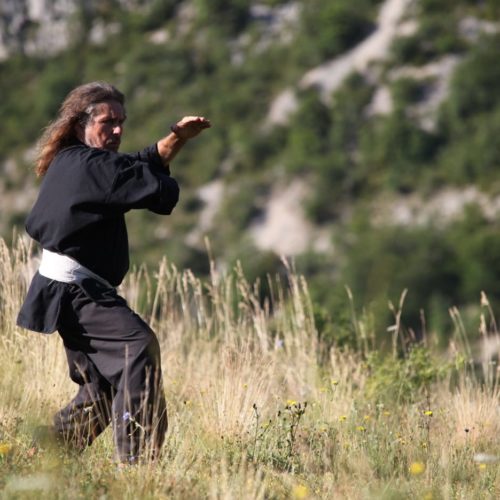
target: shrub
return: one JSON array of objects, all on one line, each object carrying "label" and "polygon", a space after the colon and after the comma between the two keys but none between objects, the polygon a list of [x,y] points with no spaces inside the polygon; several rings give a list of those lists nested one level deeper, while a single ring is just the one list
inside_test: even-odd
[{"label": "shrub", "polygon": [[457,69],[451,82],[450,93],[445,109],[450,125],[455,128],[459,129],[463,121],[475,115],[490,111],[500,105],[500,90],[498,83],[500,76],[500,68],[497,63],[500,53],[500,36],[484,37],[480,44],[472,50],[465,60]]},{"label": "shrub", "polygon": [[441,56],[451,53],[460,53],[464,51],[466,47],[465,43],[460,37],[457,32],[456,27],[457,20],[454,15],[447,14],[446,16],[442,14],[430,17],[424,17],[421,22],[418,31],[413,35],[397,38],[393,43],[391,47],[391,52],[395,63],[400,64],[407,64],[422,65],[430,62]]},{"label": "shrub", "polygon": [[404,290],[409,290],[405,299],[401,321],[406,328],[414,330],[416,336],[421,336],[423,331],[421,312],[429,310],[433,300],[439,299],[445,308],[459,302],[459,290],[461,271],[456,258],[454,249],[441,231],[428,227],[410,229],[399,226],[374,227],[361,220],[352,229],[355,237],[343,242],[343,251],[348,257],[345,261],[339,281],[349,286],[357,302],[371,309],[377,320],[375,327],[379,342],[389,346],[389,339],[385,330],[392,320],[387,305],[389,301],[397,305]]},{"label": "shrub", "polygon": [[476,115],[460,126],[460,131],[456,130],[452,132],[453,138],[439,154],[438,163],[442,176],[452,182],[460,185],[474,183],[486,191],[495,191],[498,187],[497,172],[500,165],[500,146],[497,139],[500,132],[500,106],[491,112]]},{"label": "shrub", "polygon": [[441,360],[433,359],[428,348],[421,345],[415,345],[409,349],[407,354],[397,358],[381,355],[377,350],[370,353],[366,362],[369,373],[366,385],[366,393],[367,397],[378,402],[401,403],[411,403],[428,398],[432,385],[451,373],[454,367],[452,363],[443,364]]},{"label": "shrub", "polygon": [[310,0],[304,3],[304,9],[302,19],[302,30],[300,36],[302,47],[302,61],[310,60],[310,67],[318,62],[335,56],[353,47],[369,34],[374,27],[375,7],[380,2],[376,0],[338,0],[334,2],[326,2],[319,0]]},{"label": "shrub", "polygon": [[391,115],[377,119],[363,130],[360,143],[361,147],[362,162],[369,166],[370,171],[377,172],[385,187],[390,189],[405,192],[416,190],[422,181],[427,176],[429,168],[434,161],[440,145],[440,139],[438,135],[421,129],[408,117],[402,109],[396,109]]}]

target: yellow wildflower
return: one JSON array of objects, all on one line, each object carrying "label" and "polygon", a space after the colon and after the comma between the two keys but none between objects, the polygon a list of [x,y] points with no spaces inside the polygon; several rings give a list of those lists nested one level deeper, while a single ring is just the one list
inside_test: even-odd
[{"label": "yellow wildflower", "polygon": [[337,386],[339,383],[339,381],[335,379],[332,379],[331,381],[332,385]]},{"label": "yellow wildflower", "polygon": [[287,406],[295,406],[297,405],[297,401],[290,399],[288,399],[287,402]]},{"label": "yellow wildflower", "polygon": [[0,455],[3,456],[7,455],[10,451],[12,449],[12,445],[8,443],[2,442],[4,443],[0,443]]},{"label": "yellow wildflower", "polygon": [[365,432],[366,430],[366,428],[364,426],[358,425],[356,428],[357,431],[361,432]]},{"label": "yellow wildflower", "polygon": [[346,415],[341,415],[338,420],[341,422],[342,422],[346,421],[347,417]]},{"label": "yellow wildflower", "polygon": [[429,416],[429,417],[433,416],[433,411],[431,410],[426,410],[428,411],[424,411],[423,413],[425,416]]},{"label": "yellow wildflower", "polygon": [[296,485],[293,489],[293,498],[300,500],[303,499],[307,498],[309,495],[309,491],[307,487],[307,486],[299,484],[300,485]]},{"label": "yellow wildflower", "polygon": [[422,462],[414,462],[410,464],[409,470],[412,475],[417,476],[421,475],[425,470],[425,464]]}]

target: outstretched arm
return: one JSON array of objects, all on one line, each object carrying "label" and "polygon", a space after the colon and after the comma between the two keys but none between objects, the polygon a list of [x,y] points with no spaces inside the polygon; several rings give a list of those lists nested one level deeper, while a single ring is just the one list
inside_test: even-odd
[{"label": "outstretched arm", "polygon": [[187,116],[182,118],[179,122],[172,126],[172,132],[165,137],[159,140],[157,144],[158,151],[164,165],[168,166],[175,156],[188,140],[198,135],[202,130],[211,126],[210,121],[203,117],[191,116]]}]

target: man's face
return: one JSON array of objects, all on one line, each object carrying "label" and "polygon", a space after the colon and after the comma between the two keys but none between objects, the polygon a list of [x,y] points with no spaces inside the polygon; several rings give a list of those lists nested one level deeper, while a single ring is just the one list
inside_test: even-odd
[{"label": "man's face", "polygon": [[84,127],[79,127],[77,135],[80,140],[88,146],[117,152],[119,148],[124,124],[126,117],[125,111],[122,105],[116,101],[111,101],[98,104],[92,116]]}]

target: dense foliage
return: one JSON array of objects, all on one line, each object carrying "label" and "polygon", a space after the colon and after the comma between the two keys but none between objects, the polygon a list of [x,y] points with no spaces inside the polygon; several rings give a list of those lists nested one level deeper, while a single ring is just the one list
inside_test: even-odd
[{"label": "dense foliage", "polygon": [[[16,157],[19,167],[32,168],[23,158],[23,151],[32,145],[47,122],[54,117],[62,97],[76,84],[95,79],[111,80],[126,93],[129,122],[124,149],[133,150],[157,139],[179,115],[195,113],[208,116],[215,126],[181,154],[172,169],[183,187],[182,202],[167,224],[150,214],[130,214],[131,239],[135,261],[155,262],[165,253],[180,267],[190,267],[201,273],[209,269],[204,247],[185,244],[185,238],[195,225],[203,204],[196,191],[201,185],[222,176],[227,184],[214,229],[208,233],[214,255],[230,264],[239,259],[251,278],[281,270],[278,255],[256,251],[244,230],[260,216],[273,180],[299,178],[311,188],[304,209],[311,221],[330,231],[335,253],[327,254],[311,251],[296,260],[299,271],[308,272],[313,295],[321,305],[326,332],[333,321],[340,333],[348,285],[360,309],[387,310],[387,300],[397,301],[403,290],[408,289],[403,321],[414,330],[421,331],[423,310],[430,326],[446,333],[450,322],[443,310],[452,305],[477,304],[482,290],[494,301],[500,299],[500,268],[497,264],[498,223],[472,208],[455,222],[402,226],[371,220],[372,204],[388,195],[400,196],[416,194],[427,200],[443,186],[461,187],[474,185],[491,196],[498,193],[496,170],[500,163],[500,109],[499,70],[500,35],[491,33],[467,39],[459,29],[466,16],[489,22],[499,19],[498,1],[420,0],[415,6],[416,32],[396,38],[387,61],[380,65],[378,83],[364,74],[352,74],[326,104],[315,89],[297,89],[298,107],[287,123],[270,129],[263,126],[271,104],[277,93],[296,84],[307,70],[354,47],[375,29],[380,0],[313,0],[300,3],[298,20],[274,32],[269,20],[290,4],[283,0],[261,1],[268,15],[258,14],[251,0],[194,0],[190,11],[181,0],[156,0],[137,12],[119,11],[112,0],[100,2],[94,11],[83,10],[74,18],[74,40],[67,50],[53,57],[28,57],[20,54],[0,63],[0,114],[2,122],[0,161]],[[436,84],[434,78],[394,77],[394,70],[403,66],[422,67],[449,55],[458,58],[447,98],[437,113],[435,127],[423,127],[414,112]],[[384,115],[369,115],[366,111],[380,83],[389,86],[393,101],[393,110]],[[110,33],[103,44],[90,43],[90,32],[97,22],[119,24],[119,33]],[[381,337],[386,326],[377,313]],[[165,36],[161,43],[153,36],[162,30]],[[19,224],[23,214],[14,214],[13,221]]]}]

